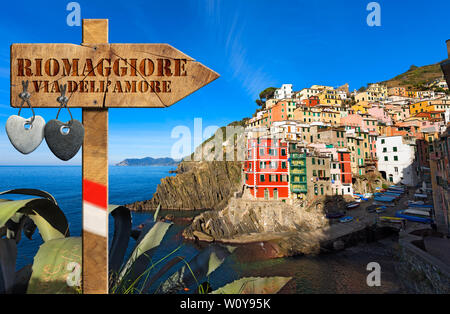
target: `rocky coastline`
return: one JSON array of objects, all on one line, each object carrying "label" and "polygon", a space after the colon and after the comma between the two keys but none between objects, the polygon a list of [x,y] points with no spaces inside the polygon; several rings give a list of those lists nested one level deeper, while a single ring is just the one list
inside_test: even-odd
[{"label": "rocky coastline", "polygon": [[162,179],[155,192],[152,199],[128,204],[127,207],[135,211],[151,211],[156,209],[159,203],[162,209],[167,210],[184,210],[188,211],[197,210],[208,210],[212,209],[219,210],[225,208],[230,198],[241,189],[242,163],[235,161],[217,161],[205,162],[207,161],[195,162],[183,161],[178,165],[175,176],[169,176]]}]

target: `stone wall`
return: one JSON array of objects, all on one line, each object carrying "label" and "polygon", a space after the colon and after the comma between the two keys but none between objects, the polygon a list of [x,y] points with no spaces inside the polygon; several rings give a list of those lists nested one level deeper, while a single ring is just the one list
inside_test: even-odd
[{"label": "stone wall", "polygon": [[397,267],[398,273],[402,280],[403,284],[408,291],[413,293],[430,294],[446,294],[450,293],[450,268],[438,259],[428,254],[407,240],[399,239],[399,263]]}]

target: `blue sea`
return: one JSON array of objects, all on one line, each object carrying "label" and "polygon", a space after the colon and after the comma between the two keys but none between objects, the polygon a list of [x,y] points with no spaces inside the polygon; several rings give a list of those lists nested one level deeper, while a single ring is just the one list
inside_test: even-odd
[{"label": "blue sea", "polygon": [[[351,248],[339,253],[308,257],[298,257],[271,259],[255,259],[248,247],[240,247],[207,279],[214,290],[239,278],[253,276],[288,276],[294,278],[281,292],[289,293],[382,293],[398,291],[398,279],[395,272],[393,259],[386,247],[386,243],[375,243]],[[71,236],[81,236],[82,219],[81,170],[81,166],[0,166],[0,191],[18,188],[32,188],[47,191],[53,195],[69,221]],[[170,176],[169,171],[174,167],[126,167],[110,166],[109,171],[109,204],[127,204],[150,199],[162,178]],[[180,248],[176,255],[184,257],[187,262],[205,247],[185,240],[180,235],[186,224],[175,223],[170,229],[154,256],[154,260],[159,260],[176,248]],[[18,248],[16,270],[33,263],[33,258],[42,242],[37,230],[31,241],[23,236]],[[382,287],[370,287],[366,286],[367,264],[373,261],[379,262],[383,270]],[[151,217],[152,214],[132,213],[133,228]],[[110,215],[109,224],[110,242],[113,234],[113,219]],[[135,241],[130,238],[128,253],[132,250]],[[159,280],[167,279],[168,274]],[[181,262],[175,269],[181,267]],[[389,239],[385,241],[397,241]]]},{"label": "blue sea", "polygon": [[[0,191],[18,188],[31,188],[43,190],[53,195],[68,219],[71,236],[81,236],[82,223],[81,166],[0,166]],[[129,167],[109,166],[109,203],[120,205],[151,199],[161,178],[169,176],[169,171],[175,169],[171,167]],[[17,264],[18,268],[30,263],[42,240],[36,231],[32,241],[23,238],[20,244]],[[150,217],[144,214],[133,214],[133,224],[139,224]],[[110,238],[112,238],[113,228],[113,220],[111,216],[109,222]],[[31,195],[23,198],[33,198]],[[11,198],[8,194],[7,198]]]}]

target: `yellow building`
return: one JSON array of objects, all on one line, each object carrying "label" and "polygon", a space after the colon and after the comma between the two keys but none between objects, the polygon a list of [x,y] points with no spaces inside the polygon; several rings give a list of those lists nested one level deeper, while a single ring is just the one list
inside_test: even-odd
[{"label": "yellow building", "polygon": [[357,104],[352,106],[353,113],[367,114],[367,110],[371,107],[367,101],[362,101],[358,103]]},{"label": "yellow building", "polygon": [[427,112],[436,111],[446,111],[444,110],[450,109],[450,102],[441,101],[437,100],[439,101],[431,101],[430,105],[426,108],[427,110]]},{"label": "yellow building", "polygon": [[331,90],[325,89],[318,95],[319,101],[320,104],[329,105],[336,105],[340,106],[342,105],[342,101],[339,96],[338,92],[335,90]]},{"label": "yellow building", "polygon": [[410,111],[411,115],[415,115],[422,112],[426,112],[443,111],[450,109],[450,103],[445,102],[441,101],[428,100],[424,100],[411,104],[410,107]]},{"label": "yellow building", "polygon": [[300,123],[304,123],[321,122],[321,111],[323,110],[316,106],[317,107],[298,107],[298,108],[294,110],[294,120],[296,120],[300,122]]},{"label": "yellow building", "polygon": [[327,109],[323,109],[321,115],[321,121],[326,124],[329,124],[333,126],[339,126],[341,123],[341,115],[339,111],[335,110]]},{"label": "yellow building", "polygon": [[415,115],[418,113],[427,111],[426,109],[431,103],[431,101],[429,100],[423,100],[425,101],[421,101],[413,103],[410,106],[410,113],[411,115]]},{"label": "yellow building", "polygon": [[376,93],[380,95],[382,97],[386,97],[388,93],[388,90],[386,85],[381,85],[383,84],[374,83],[376,84],[370,84],[367,89],[366,91],[369,92]]},{"label": "yellow building", "polygon": [[313,107],[301,107],[297,108],[294,112],[294,119],[302,123],[306,123],[321,122],[325,124],[329,124],[333,126],[338,126],[341,122],[341,115],[339,111],[329,108],[325,108],[320,105]]},{"label": "yellow building", "polygon": [[387,94],[375,92],[367,91],[363,91],[365,92],[357,93],[355,97],[355,101],[358,103],[363,102],[377,102],[382,101],[386,98]]},{"label": "yellow building", "polygon": [[405,96],[411,98],[419,98],[419,93],[418,91],[408,90],[406,91],[405,92]]}]

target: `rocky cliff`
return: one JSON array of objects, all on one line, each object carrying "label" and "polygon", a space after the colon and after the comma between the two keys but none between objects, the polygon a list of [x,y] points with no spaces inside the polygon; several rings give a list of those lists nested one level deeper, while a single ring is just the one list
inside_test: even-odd
[{"label": "rocky cliff", "polygon": [[242,162],[213,161],[191,162],[182,161],[177,168],[177,175],[169,177],[163,178],[151,200],[136,202],[127,206],[132,210],[141,211],[154,210],[161,203],[161,209],[181,210],[218,209],[223,209],[233,194],[241,189],[241,182]]},{"label": "rocky cliff", "polygon": [[[159,203],[162,209],[175,210],[182,210],[223,209],[235,192],[242,192],[242,156],[245,148],[245,138],[243,130],[245,124],[245,120],[232,122],[228,126],[220,128],[208,139],[196,148],[194,153],[183,160],[178,166],[175,176],[167,177],[162,180],[151,200],[142,201],[127,205],[131,209],[137,211],[155,210]],[[201,156],[198,160],[196,156]]]}]

